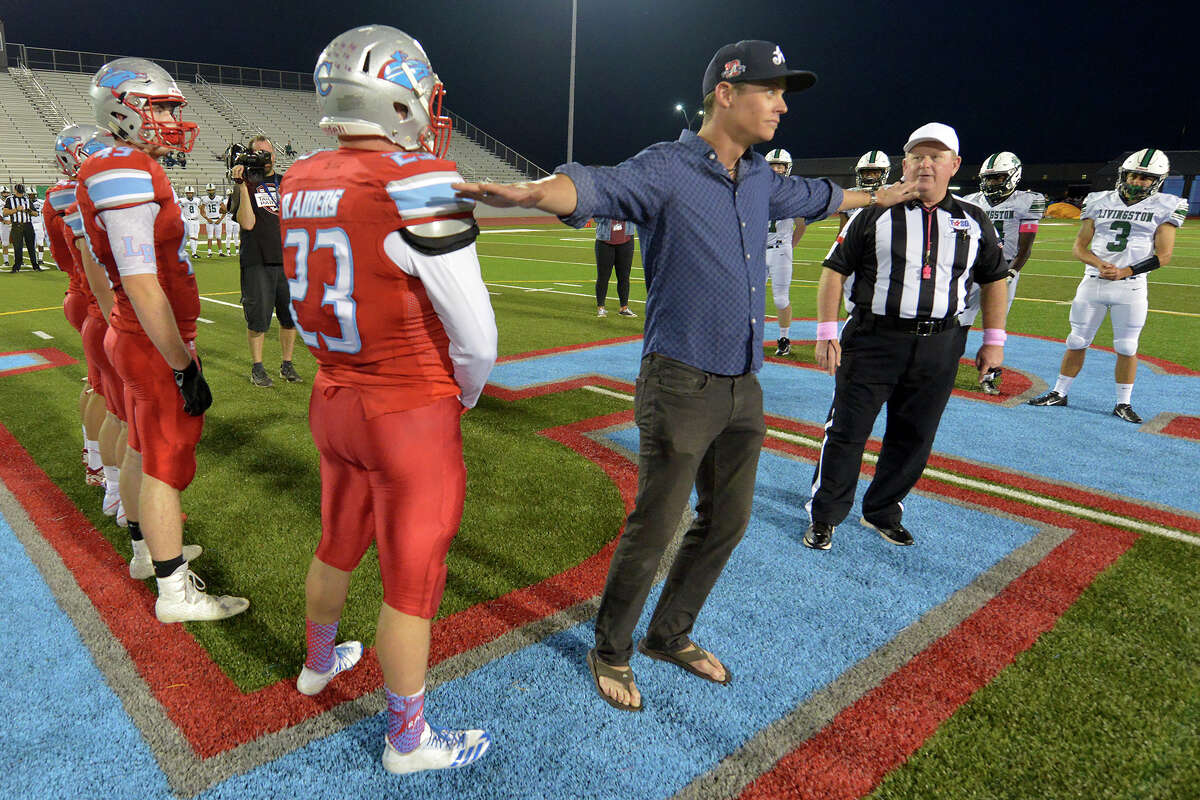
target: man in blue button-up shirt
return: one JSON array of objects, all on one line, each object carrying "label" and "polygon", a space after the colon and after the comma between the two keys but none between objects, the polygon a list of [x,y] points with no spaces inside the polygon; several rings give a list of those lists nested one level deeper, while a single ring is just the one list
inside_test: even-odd
[{"label": "man in blue button-up shirt", "polygon": [[887,187],[876,192],[845,192],[832,182],[776,175],[752,146],[770,140],[786,107],[783,94],[812,86],[815,74],[788,69],[780,47],[764,41],[744,41],[720,48],[704,76],[705,122],[698,135],[683,131],[678,141],[656,144],[616,167],[560,166],[552,177],[530,184],[459,184],[458,193],[492,205],[534,207],[557,214],[577,229],[594,216],[635,221],[642,241],[647,297],[643,359],[637,383],[635,416],[640,432],[639,484],[636,502],[612,561],[596,622],[596,646],[587,659],[597,689],[608,704],[623,710],[641,710],[642,702],[628,664],[633,650],[632,633],[651,587],[660,560],[677,527],[694,484],[698,495],[696,516],[682,542],[639,651],[715,683],[728,683],[732,673],[715,657],[689,639],[695,619],[748,523],[758,457],[765,431],[761,390],[754,374],[761,368],[766,279],[765,242],[770,219],[803,217],[812,222],[844,209],[901,202],[913,194],[914,184]]}]

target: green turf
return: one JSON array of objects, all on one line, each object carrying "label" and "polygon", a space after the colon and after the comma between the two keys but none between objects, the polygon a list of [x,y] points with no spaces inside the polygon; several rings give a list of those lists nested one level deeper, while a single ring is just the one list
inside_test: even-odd
[{"label": "green turf", "polygon": [[[1142,540],[1091,588],[1055,629],[978,696],[880,790],[887,797],[1174,797],[1200,796],[1200,779],[1182,751],[1198,735],[1197,704],[1197,552],[1179,542]],[[224,623],[188,627],[239,686],[250,691],[298,671],[303,655],[303,575],[319,534],[319,479],[306,417],[309,382],[263,390],[251,386],[243,320],[238,303],[236,260],[198,259],[197,274],[203,296],[199,345],[216,400],[199,449],[197,479],[184,495],[188,538],[207,547],[195,569],[218,591],[244,593],[252,599],[251,612]],[[463,420],[469,481],[462,531],[451,549],[444,615],[537,581],[593,554],[617,533],[623,515],[618,493],[600,469],[537,432],[546,428],[628,408],[628,402],[581,391],[509,403],[487,398]],[[616,317],[615,284],[610,288],[607,319],[596,318],[591,232],[555,227],[529,233],[484,232],[477,246],[499,326],[502,355],[641,333],[645,313],[640,260],[636,260],[631,305],[638,319]],[[129,553],[124,534],[99,512],[99,493],[83,485],[79,468],[77,404],[81,364],[0,378],[0,420],[122,553]],[[1149,320],[1141,340],[1141,352],[1200,370],[1200,225],[1190,221],[1180,232],[1174,262],[1151,275]],[[1009,330],[1059,338],[1066,336],[1068,307],[1083,268],[1069,256],[1075,224],[1043,225],[1010,316]],[[59,310],[65,278],[59,273],[0,275],[0,352],[51,346],[81,359],[81,346]],[[796,317],[813,318],[819,265],[836,230],[834,222],[812,225],[797,249],[792,297]],[[374,555],[367,556],[352,582],[342,633],[371,643],[381,594]],[[301,348],[295,364],[308,381],[316,368],[311,356]],[[812,346],[796,343],[792,358],[811,363]],[[265,348],[270,369],[279,355],[272,333]],[[975,391],[972,369],[961,372],[962,388]],[[1107,322],[1096,344],[1112,344]],[[34,329],[55,337],[43,342]]]}]

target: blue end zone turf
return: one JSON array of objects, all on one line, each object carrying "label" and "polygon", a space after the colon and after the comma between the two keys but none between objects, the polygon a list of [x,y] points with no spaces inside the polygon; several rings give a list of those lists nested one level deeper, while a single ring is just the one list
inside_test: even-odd
[{"label": "blue end zone turf", "polygon": [[0,685],[0,707],[6,711],[0,739],[0,794],[6,798],[169,797],[166,781],[139,732],[100,673],[70,619],[60,609],[5,518],[0,515],[0,608],[4,608],[4,624],[0,626],[0,651],[7,655]]},{"label": "blue end zone turf", "polygon": [[43,356],[33,353],[13,353],[11,354],[0,355],[0,374],[9,371],[47,364],[47,360]]},{"label": "blue end zone turf", "polygon": [[[1070,393],[1070,406],[1062,408],[1011,407],[952,396],[941,423],[933,452],[1047,477],[1143,501],[1200,512],[1200,494],[1186,481],[1163,481],[1163,466],[1200,463],[1200,442],[1140,432],[1137,427],[1110,415],[1115,401],[1113,378],[1115,354],[1092,350]],[[512,389],[595,373],[633,383],[636,379],[642,343],[635,341],[498,364],[489,382]],[[766,363],[760,374],[766,412],[818,425],[824,423],[832,397],[833,381],[828,375],[813,369]],[[1163,412],[1200,416],[1200,377],[1158,374],[1143,364],[1134,389],[1133,404],[1146,421]],[[1013,335],[1005,349],[1006,364],[1053,383],[1065,345],[1061,343]],[[815,322],[807,321],[792,323],[794,340],[815,338]],[[972,358],[980,343],[981,333],[972,331],[964,357]],[[881,413],[872,435],[882,437],[886,413]],[[768,324],[767,338],[777,335],[777,325]]]},{"label": "blue end zone turf", "polygon": [[[407,795],[470,798],[655,798],[671,795],[871,653],[1034,535],[1033,527],[923,496],[910,497],[909,512],[923,521],[916,548],[897,548],[854,523],[840,527],[832,551],[817,553],[802,547],[802,502],[812,469],[808,464],[767,452],[761,459],[753,521],[706,606],[694,636],[731,666],[735,682],[720,688],[637,654],[631,660],[648,707],[641,715],[612,711],[596,694],[583,657],[593,644],[592,622],[578,625],[436,688],[430,695],[426,713],[435,724],[485,727],[493,734],[494,748],[480,763],[464,771],[410,776],[402,784]],[[377,766],[386,721],[379,715],[216,787],[202,797],[283,796],[377,796],[398,783]],[[608,438],[626,449],[637,447],[637,431],[623,428]],[[659,592],[649,598],[637,635],[643,634]]]}]

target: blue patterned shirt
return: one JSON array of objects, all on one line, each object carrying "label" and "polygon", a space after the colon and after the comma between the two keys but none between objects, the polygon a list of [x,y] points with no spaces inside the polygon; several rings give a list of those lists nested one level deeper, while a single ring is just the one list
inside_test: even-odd
[{"label": "blue patterned shirt", "polygon": [[574,181],[579,201],[573,214],[561,218],[564,223],[580,229],[593,217],[623,219],[636,222],[642,245],[647,298],[643,355],[657,353],[715,374],[738,375],[761,369],[766,276],[766,237],[771,219],[803,217],[813,222],[836,212],[843,199],[842,189],[828,180],[778,176],[770,169],[762,155],[749,148],[739,161],[739,181],[735,184],[707,141],[686,130],[677,141],[655,144],[615,167],[586,167],[574,162],[556,168]]}]

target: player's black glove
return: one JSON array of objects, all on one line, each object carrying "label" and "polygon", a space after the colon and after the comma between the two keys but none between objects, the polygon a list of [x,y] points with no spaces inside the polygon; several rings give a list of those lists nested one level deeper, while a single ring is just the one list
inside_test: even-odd
[{"label": "player's black glove", "polygon": [[183,399],[185,412],[192,416],[201,416],[212,404],[212,396],[208,385],[202,374],[198,359],[194,359],[182,370],[173,370],[175,382]]}]

